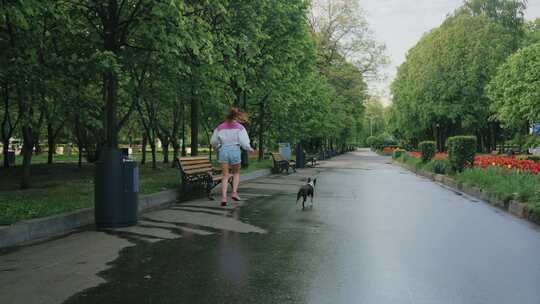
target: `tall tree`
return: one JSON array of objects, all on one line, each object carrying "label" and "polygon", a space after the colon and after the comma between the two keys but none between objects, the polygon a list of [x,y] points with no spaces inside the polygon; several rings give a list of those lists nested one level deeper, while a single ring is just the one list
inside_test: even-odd
[{"label": "tall tree", "polygon": [[498,70],[497,74],[488,87],[488,96],[493,101],[492,108],[496,118],[504,123],[507,127],[518,130],[528,129],[533,123],[540,123],[540,43],[537,43],[521,50],[509,58]]},{"label": "tall tree", "polygon": [[485,95],[484,88],[494,74],[497,68],[515,49],[515,35],[513,31],[499,23],[493,21],[488,16],[471,14],[467,11],[459,10],[456,14],[448,18],[441,26],[423,37],[417,45],[409,51],[406,62],[400,67],[397,77],[392,86],[393,99],[396,113],[402,128],[410,128],[409,135],[421,140],[427,138],[436,139],[440,150],[444,149],[446,137],[457,134],[468,133],[476,135],[481,146],[487,149],[495,149],[499,128],[497,122],[490,122],[489,101]]}]

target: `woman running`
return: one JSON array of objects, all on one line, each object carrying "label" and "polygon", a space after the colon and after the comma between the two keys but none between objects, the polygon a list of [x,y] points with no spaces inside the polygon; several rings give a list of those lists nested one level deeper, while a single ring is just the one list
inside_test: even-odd
[{"label": "woman running", "polygon": [[238,193],[238,188],[240,180],[241,148],[249,152],[254,151],[250,144],[250,140],[247,132],[245,128],[241,123],[247,122],[247,114],[238,110],[237,108],[231,106],[225,121],[218,126],[214,131],[211,140],[211,145],[219,150],[218,155],[219,161],[221,165],[223,174],[222,187],[222,195],[221,206],[227,206],[227,200],[228,181],[230,173],[229,170],[231,170],[233,175],[233,186],[231,198],[236,201],[240,201],[241,199]]}]

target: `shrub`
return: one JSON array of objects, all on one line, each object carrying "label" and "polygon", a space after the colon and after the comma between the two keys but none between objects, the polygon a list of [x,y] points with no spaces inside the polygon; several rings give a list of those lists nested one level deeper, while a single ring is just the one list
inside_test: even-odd
[{"label": "shrub", "polygon": [[424,168],[429,171],[438,174],[444,174],[442,175],[450,174],[452,173],[452,169],[450,163],[447,159],[434,159],[429,162],[429,164],[428,162]]},{"label": "shrub", "polygon": [[394,147],[384,147],[382,151],[382,154],[388,156],[392,156],[394,151],[397,149]]},{"label": "shrub", "polygon": [[405,152],[406,154],[406,151],[402,149],[401,149],[397,148],[399,149],[394,150],[392,157],[393,159],[397,159],[401,158],[401,157]]},{"label": "shrub", "polygon": [[427,163],[432,160],[436,153],[436,143],[432,141],[424,141],[419,144],[419,148],[422,155],[421,157],[423,162]]},{"label": "shrub", "polygon": [[448,158],[450,162],[452,169],[457,172],[462,172],[464,168],[472,166],[474,162],[474,158],[476,153],[477,143],[476,137],[472,136],[457,136],[448,138],[446,143],[449,155]]},{"label": "shrub", "polygon": [[540,156],[536,155],[529,155],[528,157],[528,161],[529,160],[536,162],[540,162]]},{"label": "shrub", "polygon": [[408,155],[408,153],[404,152],[399,159],[402,162],[416,169],[420,169],[422,166],[422,164],[421,159],[414,157]]},{"label": "shrub", "polygon": [[382,150],[386,147],[397,147],[397,142],[390,136],[386,134],[382,134],[375,136],[371,136],[366,139],[366,143],[372,148],[376,150]]},{"label": "shrub", "polygon": [[370,136],[366,139],[366,143],[369,147],[374,148],[375,143],[377,139],[378,138],[374,136]]},{"label": "shrub", "polygon": [[396,147],[398,146],[398,142],[391,136],[387,134],[381,134],[380,137],[385,148],[386,147]]}]

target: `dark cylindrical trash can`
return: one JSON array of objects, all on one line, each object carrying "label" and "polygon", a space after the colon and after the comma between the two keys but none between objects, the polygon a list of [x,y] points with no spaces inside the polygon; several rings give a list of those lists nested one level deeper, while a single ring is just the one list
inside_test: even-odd
[{"label": "dark cylindrical trash can", "polygon": [[123,158],[121,150],[114,149],[102,150],[100,154],[101,158],[96,164],[95,181],[95,221],[97,229],[125,227],[137,224],[138,206],[138,199],[139,177],[137,163],[129,159]]},{"label": "dark cylindrical trash can", "polygon": [[16,163],[16,156],[15,151],[12,150],[8,150],[7,153],[8,164],[11,165],[15,165]]},{"label": "dark cylindrical trash can", "polygon": [[303,149],[301,145],[302,144],[298,144],[296,150],[296,168],[304,168],[305,166],[305,157]]},{"label": "dark cylindrical trash can", "polygon": [[129,156],[129,148],[123,148],[122,149],[121,148],[122,154],[124,158],[128,158]]}]

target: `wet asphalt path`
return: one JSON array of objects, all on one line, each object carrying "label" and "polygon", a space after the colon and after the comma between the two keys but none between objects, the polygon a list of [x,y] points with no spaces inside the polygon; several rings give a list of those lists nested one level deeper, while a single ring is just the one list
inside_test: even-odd
[{"label": "wet asphalt path", "polygon": [[[258,180],[243,185],[242,191],[249,199],[242,207],[224,212],[219,208],[181,207],[195,214],[213,214],[255,229],[239,229],[216,225],[213,229],[202,222],[189,227],[208,230],[208,234],[184,234],[182,238],[152,242],[140,242],[136,246],[125,248],[110,269],[101,274],[108,282],[73,296],[66,303],[374,303],[462,304],[484,303],[488,304],[505,303],[540,304],[540,229],[480,202],[458,194],[388,163],[389,159],[376,156],[369,151],[349,153],[325,164],[317,170],[307,170],[298,175]],[[313,207],[303,211],[295,202],[295,192],[304,177],[317,174],[316,200]],[[166,225],[166,220],[156,222]]]}]

